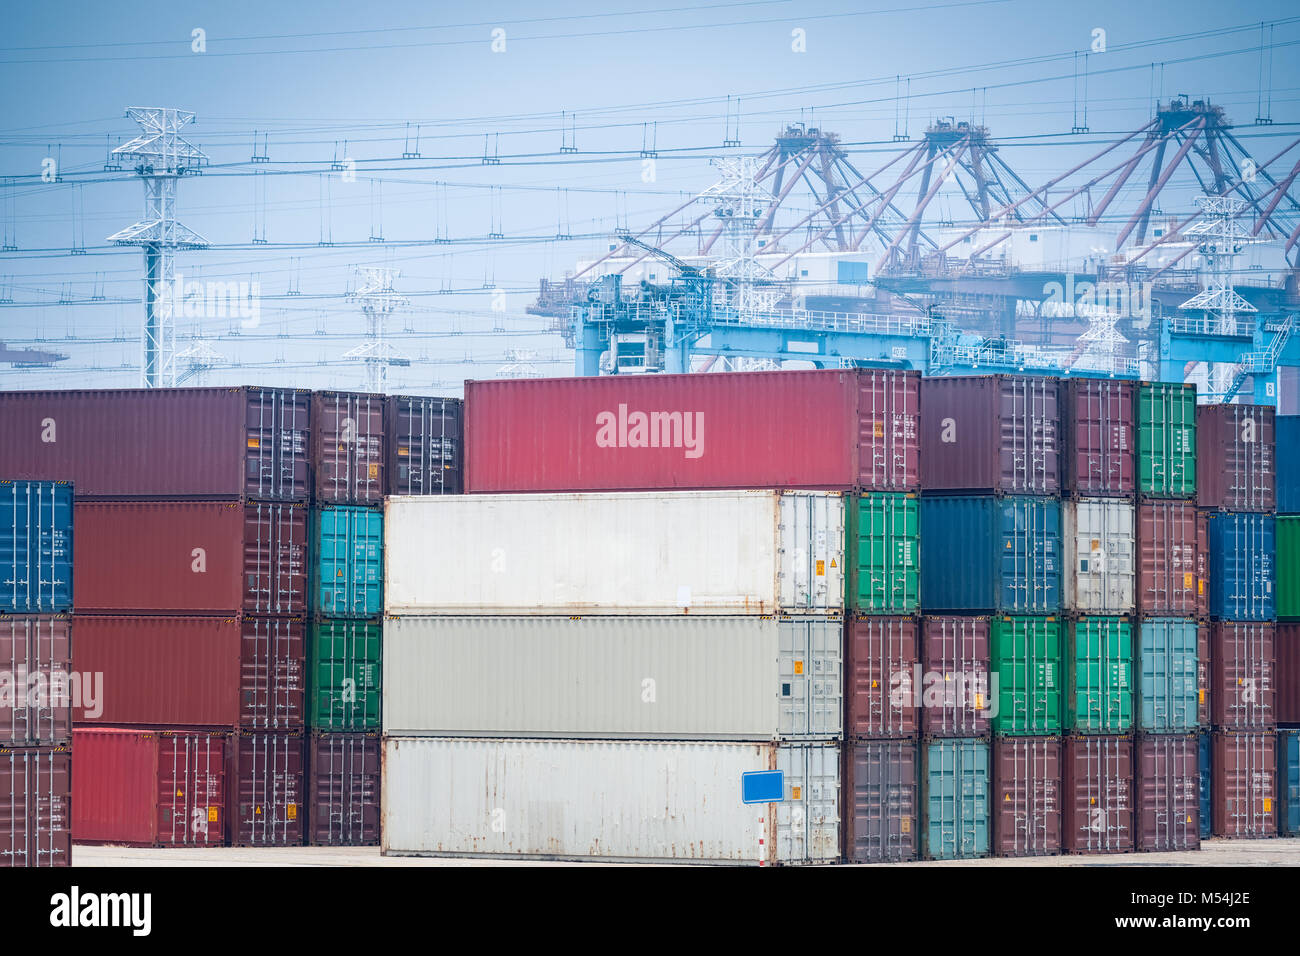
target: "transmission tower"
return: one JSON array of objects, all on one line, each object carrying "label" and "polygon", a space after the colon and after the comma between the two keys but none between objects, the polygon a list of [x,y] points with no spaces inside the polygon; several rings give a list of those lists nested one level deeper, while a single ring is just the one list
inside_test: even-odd
[{"label": "transmission tower", "polygon": [[390,366],[410,366],[410,359],[385,340],[385,326],[388,319],[396,310],[407,305],[409,300],[395,292],[392,281],[401,273],[391,268],[362,267],[356,271],[361,280],[350,296],[360,307],[367,320],[367,342],[344,353],[344,359],[364,361],[367,371],[367,387],[370,392],[383,393],[387,387],[387,371]]},{"label": "transmission tower", "polygon": [[719,306],[732,309],[741,317],[773,312],[777,301],[784,291],[774,274],[757,260],[758,247],[755,226],[771,206],[774,197],[758,180],[762,174],[761,157],[746,156],[716,159],[711,162],[722,173],[720,181],[703,192],[701,198],[712,203],[724,240],[723,254],[715,266],[715,275],[729,281],[718,284],[719,291],[727,290],[729,301],[719,302]]},{"label": "transmission tower", "polygon": [[113,150],[112,157],[134,161],[136,174],[143,180],[145,191],[145,211],[142,220],[108,237],[109,243],[143,246],[145,262],[145,311],[142,334],[141,384],[145,387],[173,387],[176,383],[174,301],[179,298],[174,289],[174,251],[207,247],[207,241],[175,219],[176,182],[181,176],[199,171],[208,158],[197,148],[179,136],[179,129],[193,120],[195,113],[167,108],[128,108],[126,115],[141,125],[142,134]]},{"label": "transmission tower", "polygon": [[542,378],[542,373],[533,362],[537,359],[537,351],[528,349],[507,349],[506,354],[507,363],[498,368],[495,374],[495,378]]}]

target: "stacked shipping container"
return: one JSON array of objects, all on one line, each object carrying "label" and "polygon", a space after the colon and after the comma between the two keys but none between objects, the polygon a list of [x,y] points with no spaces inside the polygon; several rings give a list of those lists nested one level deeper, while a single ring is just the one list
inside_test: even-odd
[{"label": "stacked shipping container", "polygon": [[1277,815],[1280,834],[1291,836],[1300,835],[1300,416],[1288,415],[1275,417],[1276,553],[1276,611],[1278,620],[1274,637],[1273,701],[1275,722],[1278,728],[1275,747],[1277,756]]}]

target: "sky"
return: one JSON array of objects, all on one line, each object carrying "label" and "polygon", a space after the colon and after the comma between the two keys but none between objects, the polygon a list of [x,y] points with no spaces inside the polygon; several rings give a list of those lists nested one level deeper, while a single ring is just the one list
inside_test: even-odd
[{"label": "sky", "polygon": [[[717,179],[710,158],[761,153],[784,124],[803,122],[837,132],[858,167],[898,151],[895,133],[912,140],[935,118],[976,119],[1004,144],[1000,155],[1030,184],[1042,183],[1151,117],[1154,102],[1181,93],[1221,104],[1261,156],[1297,135],[1300,25],[1293,3],[1126,2],[1062,3],[1037,0],[764,0],[513,3],[235,3],[11,4],[0,54],[0,342],[64,352],[70,359],[45,370],[0,366],[0,388],[137,386],[143,263],[139,250],[104,241],[143,215],[143,186],[129,169],[104,171],[108,149],[138,133],[125,108],[164,105],[196,114],[183,135],[209,157],[205,172],[178,182],[177,217],[210,245],[177,255],[177,270],[189,281],[247,281],[261,290],[256,326],[219,318],[179,318],[178,345],[200,335],[224,362],[186,384],[275,384],[357,389],[365,370],[341,356],[363,341],[364,318],[347,296],[362,265],[397,268],[395,287],[410,303],[389,322],[390,340],[414,362],[391,373],[389,390],[457,395],[465,378],[490,378],[517,359],[547,374],[569,374],[573,359],[546,319],[525,313],[541,277],[556,278],[606,250],[616,231],[646,225]],[[657,151],[648,177],[641,151]]]}]

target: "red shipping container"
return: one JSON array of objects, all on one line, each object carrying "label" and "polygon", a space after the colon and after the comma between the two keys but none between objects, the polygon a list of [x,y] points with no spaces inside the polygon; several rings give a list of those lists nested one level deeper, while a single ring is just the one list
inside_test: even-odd
[{"label": "red shipping container", "polygon": [[209,388],[67,391],[0,392],[0,474],[11,479],[64,480],[73,482],[77,499],[102,498],[234,498],[243,496],[264,500],[307,501],[310,393],[300,390],[235,387]]},{"label": "red shipping container", "polygon": [[922,732],[928,736],[947,737],[977,737],[989,733],[989,620],[985,617],[926,616],[923,620]]},{"label": "red shipping container", "polygon": [[227,735],[209,732],[177,733],[141,729],[79,728],[74,732],[73,753],[76,769],[72,830],[74,842],[151,846],[224,846],[226,819],[224,782]]},{"label": "red shipping container", "polygon": [[319,734],[312,734],[309,747],[309,844],[324,846],[379,846],[381,818],[381,744],[378,734]]},{"label": "red shipping container", "polygon": [[313,442],[312,461],[314,495],[316,502],[349,505],[367,505],[380,503],[386,490],[386,447],[384,419],[385,399],[383,395],[326,391],[313,393],[312,400]]},{"label": "red shipping container", "polygon": [[[72,666],[71,619],[69,615],[0,616],[0,746],[19,747],[56,745],[70,742],[72,729],[72,687],[68,677]],[[10,693],[4,693],[7,681]]]},{"label": "red shipping container", "polygon": [[236,846],[297,846],[303,843],[305,799],[304,775],[305,763],[304,740],[301,734],[265,733],[242,731],[231,738],[228,774],[231,843]]},{"label": "red shipping container", "polygon": [[388,446],[388,494],[399,495],[460,494],[463,489],[463,403],[460,399],[420,396],[389,396],[386,403],[386,434]]},{"label": "red shipping container", "polygon": [[68,746],[33,748],[0,748],[0,867],[38,867],[69,866],[71,859],[71,754]]},{"label": "red shipping container", "polygon": [[1077,378],[1063,382],[1063,459],[1066,490],[1074,494],[1088,496],[1126,496],[1135,493],[1135,404],[1136,384],[1131,381],[1090,378]]},{"label": "red shipping container", "polygon": [[1206,516],[1189,502],[1166,500],[1141,501],[1137,508],[1136,534],[1137,558],[1137,603],[1140,614],[1208,617],[1209,580],[1208,526]]},{"label": "red shipping container", "polygon": [[1136,848],[1140,851],[1170,851],[1198,849],[1200,845],[1200,782],[1197,739],[1195,735],[1140,735],[1136,742],[1135,775],[1135,826]]},{"label": "red shipping container", "polygon": [[917,733],[917,700],[924,688],[916,685],[919,668],[919,647],[917,623],[914,618],[886,616],[860,616],[846,620],[846,669],[848,685],[846,689],[847,716],[845,732],[848,737],[901,737]]},{"label": "red shipping container", "polygon": [[1275,656],[1275,627],[1272,623],[1250,622],[1215,622],[1212,629],[1213,723],[1217,730],[1272,730],[1276,727],[1274,674]]},{"label": "red shipping container", "polygon": [[1197,720],[1199,726],[1208,729],[1212,724],[1213,678],[1212,663],[1213,659],[1210,623],[1202,621],[1198,623],[1197,658],[1198,715]]},{"label": "red shipping container", "polygon": [[1063,846],[1068,853],[1130,853],[1134,848],[1133,819],[1134,742],[1131,737],[1099,735],[1078,735],[1065,738],[1065,758],[1063,774]]},{"label": "red shipping container", "polygon": [[916,859],[919,828],[919,788],[917,743],[915,739],[875,740],[847,742],[843,748],[843,791],[845,798],[843,853],[846,861],[855,863],[904,862]]},{"label": "red shipping container", "polygon": [[1198,405],[1196,413],[1196,500],[1199,507],[1238,512],[1272,512],[1276,506],[1275,441],[1275,411],[1274,407],[1238,404]]},{"label": "red shipping container", "polygon": [[919,486],[917,435],[919,372],[865,369],[678,375],[625,375],[577,378],[466,382],[466,490],[471,493],[498,492],[760,488],[913,491]]},{"label": "red shipping container", "polygon": [[1060,737],[996,737],[992,746],[992,844],[995,855],[1010,857],[1053,855],[1060,853],[1062,844],[1062,791],[1063,755]]},{"label": "red shipping container", "polygon": [[1278,836],[1276,735],[1271,733],[1224,732],[1212,734],[1213,781],[1211,787],[1211,797],[1213,808],[1213,834],[1220,837],[1257,839]]},{"label": "red shipping container", "polygon": [[1282,726],[1300,726],[1300,623],[1290,622],[1281,622],[1277,624],[1275,650],[1276,661],[1275,680],[1275,715],[1277,723]]}]

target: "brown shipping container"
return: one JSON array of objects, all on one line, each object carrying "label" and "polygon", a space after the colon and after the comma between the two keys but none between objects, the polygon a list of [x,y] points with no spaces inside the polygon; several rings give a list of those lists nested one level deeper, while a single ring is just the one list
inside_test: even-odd
[{"label": "brown shipping container", "polygon": [[1208,530],[1206,516],[1188,501],[1141,501],[1137,508],[1137,602],[1139,611],[1146,615],[1208,616]]},{"label": "brown shipping container", "polygon": [[1238,512],[1272,512],[1276,507],[1275,440],[1275,409],[1271,407],[1239,404],[1198,405],[1196,413],[1196,500],[1199,507]]},{"label": "brown shipping container", "polygon": [[1197,653],[1198,725],[1207,730],[1212,724],[1213,681],[1211,628],[1209,622],[1201,621],[1198,625]]},{"label": "brown shipping container", "polygon": [[309,495],[310,393],[303,390],[234,387],[220,388],[0,392],[0,474],[9,479],[71,480],[77,498],[254,498],[262,500],[306,501]]},{"label": "brown shipping container", "polygon": [[1136,848],[1140,851],[1169,851],[1198,849],[1200,845],[1200,783],[1198,759],[1198,743],[1195,735],[1140,735],[1136,742],[1135,777],[1135,826]]},{"label": "brown shipping container", "polygon": [[906,862],[917,858],[919,792],[917,743],[915,739],[882,740],[848,742],[843,748],[843,792],[846,796],[846,810],[844,814],[844,858],[853,863]]},{"label": "brown shipping container", "polygon": [[907,617],[861,616],[846,620],[846,643],[848,686],[846,696],[846,737],[901,737],[917,733],[916,697],[921,688],[914,685],[919,663],[918,627],[915,619]]},{"label": "brown shipping container", "polygon": [[380,503],[386,491],[386,447],[384,418],[385,398],[377,394],[318,391],[312,395],[312,464],[315,502],[348,505],[368,505]]},{"label": "brown shipping container", "polygon": [[1275,654],[1276,658],[1275,681],[1275,717],[1278,724],[1284,726],[1300,726],[1300,623],[1288,622],[1278,622],[1276,630]]},{"label": "brown shipping container", "polygon": [[321,846],[374,846],[379,844],[381,815],[381,742],[378,734],[319,734],[312,734],[309,746],[309,796],[308,843]]},{"label": "brown shipping container", "polygon": [[1278,836],[1276,737],[1274,733],[1223,732],[1213,734],[1211,801],[1213,808],[1213,834],[1219,837],[1256,839]]},{"label": "brown shipping container", "polygon": [[997,737],[992,742],[992,844],[995,855],[1010,857],[1038,856],[1060,854],[1062,845],[1062,742],[1060,737]]},{"label": "brown shipping container", "polygon": [[1132,737],[1097,735],[1078,735],[1065,738],[1065,759],[1063,775],[1063,846],[1068,853],[1130,853],[1134,848],[1133,820],[1134,744]]},{"label": "brown shipping container", "polygon": [[1216,729],[1269,731],[1275,729],[1275,627],[1272,623],[1250,622],[1214,622],[1212,629],[1212,721]]},{"label": "brown shipping container", "polygon": [[1069,493],[1087,496],[1128,496],[1136,491],[1135,467],[1135,405],[1136,383],[1131,381],[1089,378],[1067,380],[1063,385],[1062,431],[1064,486]]},{"label": "brown shipping container", "polygon": [[985,617],[926,616],[922,621],[923,637],[922,731],[926,736],[949,737],[979,737],[989,732],[989,620]]},{"label": "brown shipping container", "polygon": [[302,844],[304,833],[303,820],[305,809],[305,743],[301,734],[266,733],[243,731],[231,737],[228,772],[230,831],[231,843],[236,846],[296,846]]},{"label": "brown shipping container", "polygon": [[422,396],[389,396],[386,401],[386,434],[388,449],[388,494],[399,495],[461,494],[463,490],[464,443],[463,438],[463,401],[459,399]]},{"label": "brown shipping container", "polygon": [[10,682],[11,693],[6,694],[0,687],[0,746],[17,747],[58,745],[70,742],[72,729],[71,686],[69,676],[72,666],[72,623],[69,615],[32,615],[0,616],[0,669]]},{"label": "brown shipping container", "polygon": [[72,837],[71,755],[69,746],[34,748],[0,748],[0,867],[46,867],[70,865]]},{"label": "brown shipping container", "polygon": [[934,377],[921,380],[923,491],[964,492],[1002,492],[1053,496],[1061,491],[1059,379],[1011,375],[993,375],[977,377]]}]

